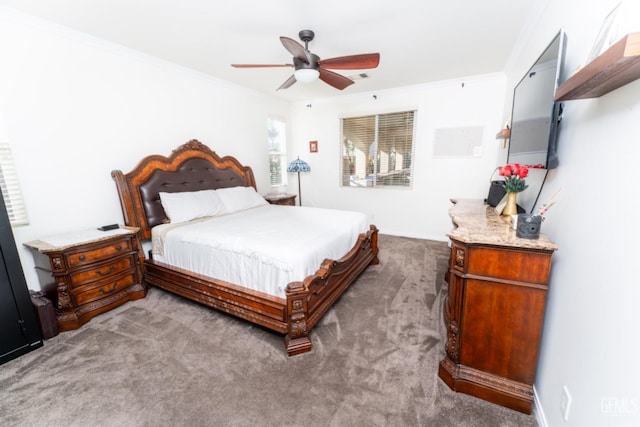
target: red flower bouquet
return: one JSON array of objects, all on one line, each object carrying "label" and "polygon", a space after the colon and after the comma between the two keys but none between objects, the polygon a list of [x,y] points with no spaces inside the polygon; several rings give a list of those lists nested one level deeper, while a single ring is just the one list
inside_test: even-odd
[{"label": "red flower bouquet", "polygon": [[504,177],[504,187],[507,192],[519,193],[529,187],[525,182],[524,178],[526,178],[529,172],[529,167],[525,165],[521,165],[518,163],[513,164],[508,164],[498,168],[499,174]]}]

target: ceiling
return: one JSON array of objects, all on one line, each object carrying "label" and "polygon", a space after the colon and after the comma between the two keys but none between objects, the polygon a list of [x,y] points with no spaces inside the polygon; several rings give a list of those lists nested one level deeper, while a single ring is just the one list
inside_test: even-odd
[{"label": "ceiling", "polygon": [[[276,0],[231,0],[222,2],[206,0],[0,0],[0,6],[5,6],[183,66],[261,92],[289,101],[307,100],[361,92],[368,92],[472,75],[503,71],[513,48],[535,7],[535,0],[367,0],[334,0],[312,1]],[[365,72],[369,76],[340,91],[319,81],[306,85],[298,83],[285,90],[275,91],[293,72],[291,68],[235,69],[230,63],[286,64],[292,62],[291,54],[280,44],[279,36],[286,36],[299,41],[298,32],[303,29],[312,29],[316,37],[309,45],[309,50],[325,59],[353,54],[379,52],[381,57],[377,69],[336,71],[348,77]]]}]

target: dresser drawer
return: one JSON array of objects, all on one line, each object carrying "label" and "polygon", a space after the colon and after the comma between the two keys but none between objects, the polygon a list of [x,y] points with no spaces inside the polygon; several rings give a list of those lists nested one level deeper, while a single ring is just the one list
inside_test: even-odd
[{"label": "dresser drawer", "polygon": [[66,254],[65,256],[68,267],[71,268],[89,264],[96,261],[107,259],[132,250],[130,239],[124,239],[122,240],[113,242],[97,248],[84,251]]},{"label": "dresser drawer", "polygon": [[70,283],[73,288],[81,286],[89,282],[96,281],[112,276],[117,275],[127,270],[131,269],[134,265],[134,261],[132,255],[125,258],[120,258],[110,263],[96,265],[73,273],[69,275]]},{"label": "dresser drawer", "polygon": [[498,279],[536,284],[546,284],[550,273],[551,261],[551,253],[531,250],[524,248],[517,249],[509,248],[498,248],[486,246],[475,246],[467,251],[465,272],[474,276],[485,277],[491,280]]},{"label": "dresser drawer", "polygon": [[123,289],[127,288],[135,283],[136,283],[136,276],[134,272],[124,276],[120,276],[114,279],[96,282],[88,289],[79,291],[75,294],[75,298],[77,306],[97,300]]}]

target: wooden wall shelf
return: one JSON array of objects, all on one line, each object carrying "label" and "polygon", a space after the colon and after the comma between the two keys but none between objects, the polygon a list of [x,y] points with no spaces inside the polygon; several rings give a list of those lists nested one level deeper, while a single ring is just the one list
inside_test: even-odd
[{"label": "wooden wall shelf", "polygon": [[640,78],[640,32],[628,34],[614,44],[602,54],[586,65],[559,86],[555,94],[555,101],[563,101],[579,99],[595,98],[606,94],[620,87]]}]

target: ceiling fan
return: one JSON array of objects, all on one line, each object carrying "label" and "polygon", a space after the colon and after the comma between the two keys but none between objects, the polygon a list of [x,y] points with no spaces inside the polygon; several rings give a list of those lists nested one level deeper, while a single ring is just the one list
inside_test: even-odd
[{"label": "ceiling fan", "polygon": [[298,37],[305,43],[304,47],[298,42],[290,38],[282,36],[280,40],[283,45],[293,56],[293,64],[230,64],[236,68],[261,68],[284,67],[295,67],[294,74],[285,81],[277,90],[288,88],[298,81],[302,83],[309,83],[319,79],[340,90],[342,90],[355,82],[350,79],[328,69],[341,70],[370,69],[378,66],[380,57],[379,53],[373,53],[344,56],[321,60],[319,56],[310,52],[307,44],[314,39],[314,32],[310,30],[301,30]]}]

